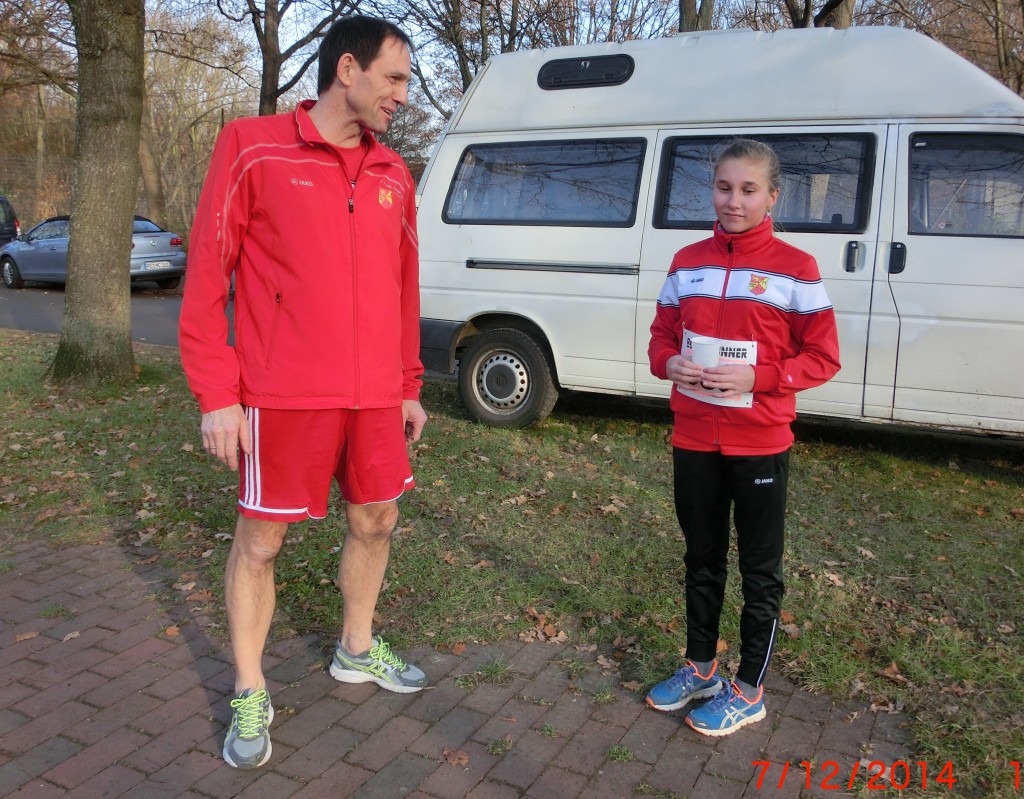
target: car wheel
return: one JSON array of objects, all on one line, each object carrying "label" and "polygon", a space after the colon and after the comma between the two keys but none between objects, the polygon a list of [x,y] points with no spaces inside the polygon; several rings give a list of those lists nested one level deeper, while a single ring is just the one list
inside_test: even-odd
[{"label": "car wheel", "polygon": [[180,276],[161,279],[156,281],[159,288],[165,290],[169,290],[178,288],[181,282]]},{"label": "car wheel", "polygon": [[6,257],[0,263],[0,270],[2,273],[3,281],[7,288],[14,289],[19,289],[24,286],[24,282],[21,277],[20,273],[13,259]]},{"label": "car wheel", "polygon": [[546,418],[553,408],[558,397],[558,392],[547,357],[536,341],[524,332],[511,328],[488,331],[473,338],[460,359],[459,374],[459,392],[463,403],[473,418],[493,426],[518,428],[528,426]]}]

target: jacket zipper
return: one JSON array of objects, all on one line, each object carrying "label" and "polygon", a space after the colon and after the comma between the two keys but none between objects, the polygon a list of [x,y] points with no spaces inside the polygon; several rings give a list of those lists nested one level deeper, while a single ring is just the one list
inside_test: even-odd
[{"label": "jacket zipper", "polygon": [[[353,404],[355,409],[359,410],[360,396],[360,371],[358,354],[360,350],[358,336],[358,309],[355,302],[357,296],[356,287],[356,271],[357,267],[356,256],[356,222],[354,216],[354,198],[358,174],[349,179],[350,191],[348,199],[351,257],[350,265],[351,287],[351,295],[353,299],[352,328],[352,339],[354,343],[353,352],[357,354],[354,360],[354,368],[355,378],[353,390]],[[344,174],[344,163],[342,163],[343,170]]]},{"label": "jacket zipper", "polygon": [[[728,288],[734,263],[734,250],[732,241],[728,241],[726,245],[728,254],[727,268],[720,298],[720,304],[717,316],[715,334],[716,338],[721,338],[728,293]],[[716,445],[721,446],[720,426],[721,414],[719,406],[712,405],[713,429],[713,440]]]},{"label": "jacket zipper", "polygon": [[272,359],[275,347],[281,311],[282,296],[280,292],[276,292],[274,296],[275,308],[270,335],[266,352],[265,365],[268,370],[272,367]]}]

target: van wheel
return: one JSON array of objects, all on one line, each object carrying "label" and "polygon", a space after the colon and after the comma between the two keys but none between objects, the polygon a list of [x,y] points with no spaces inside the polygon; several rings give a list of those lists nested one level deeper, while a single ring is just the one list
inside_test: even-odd
[{"label": "van wheel", "polygon": [[474,419],[498,427],[525,427],[547,418],[559,396],[547,358],[539,346],[530,336],[516,329],[496,329],[474,337],[460,359],[459,376],[459,390],[462,401]]},{"label": "van wheel", "polygon": [[21,277],[18,269],[13,259],[6,257],[0,263],[0,270],[2,274],[3,281],[7,288],[14,289],[19,289],[24,286],[24,282]]}]

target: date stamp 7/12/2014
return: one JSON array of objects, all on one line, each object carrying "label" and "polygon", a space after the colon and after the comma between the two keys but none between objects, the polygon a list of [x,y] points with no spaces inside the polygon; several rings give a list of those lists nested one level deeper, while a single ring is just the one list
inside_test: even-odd
[{"label": "date stamp 7/12/2014", "polygon": [[[832,759],[815,764],[807,761],[777,763],[764,760],[751,761],[755,769],[756,790],[776,788],[781,789],[798,781],[804,789],[817,788],[821,790],[851,790],[861,781],[868,790],[953,790],[957,782],[952,761],[936,766],[921,760],[911,761],[897,760],[890,762],[862,759],[845,768]],[[1022,783],[1021,761],[1010,761],[1009,779],[1014,791],[1020,791]]]}]

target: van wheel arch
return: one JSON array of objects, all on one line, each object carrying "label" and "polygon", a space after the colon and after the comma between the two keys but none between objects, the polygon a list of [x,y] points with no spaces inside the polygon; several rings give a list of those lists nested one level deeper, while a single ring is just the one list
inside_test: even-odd
[{"label": "van wheel arch", "polygon": [[493,426],[515,428],[526,427],[541,421],[549,415],[558,398],[558,389],[551,360],[542,337],[515,327],[497,327],[482,331],[468,340],[459,358],[458,381],[460,397],[469,414],[476,420]]}]

